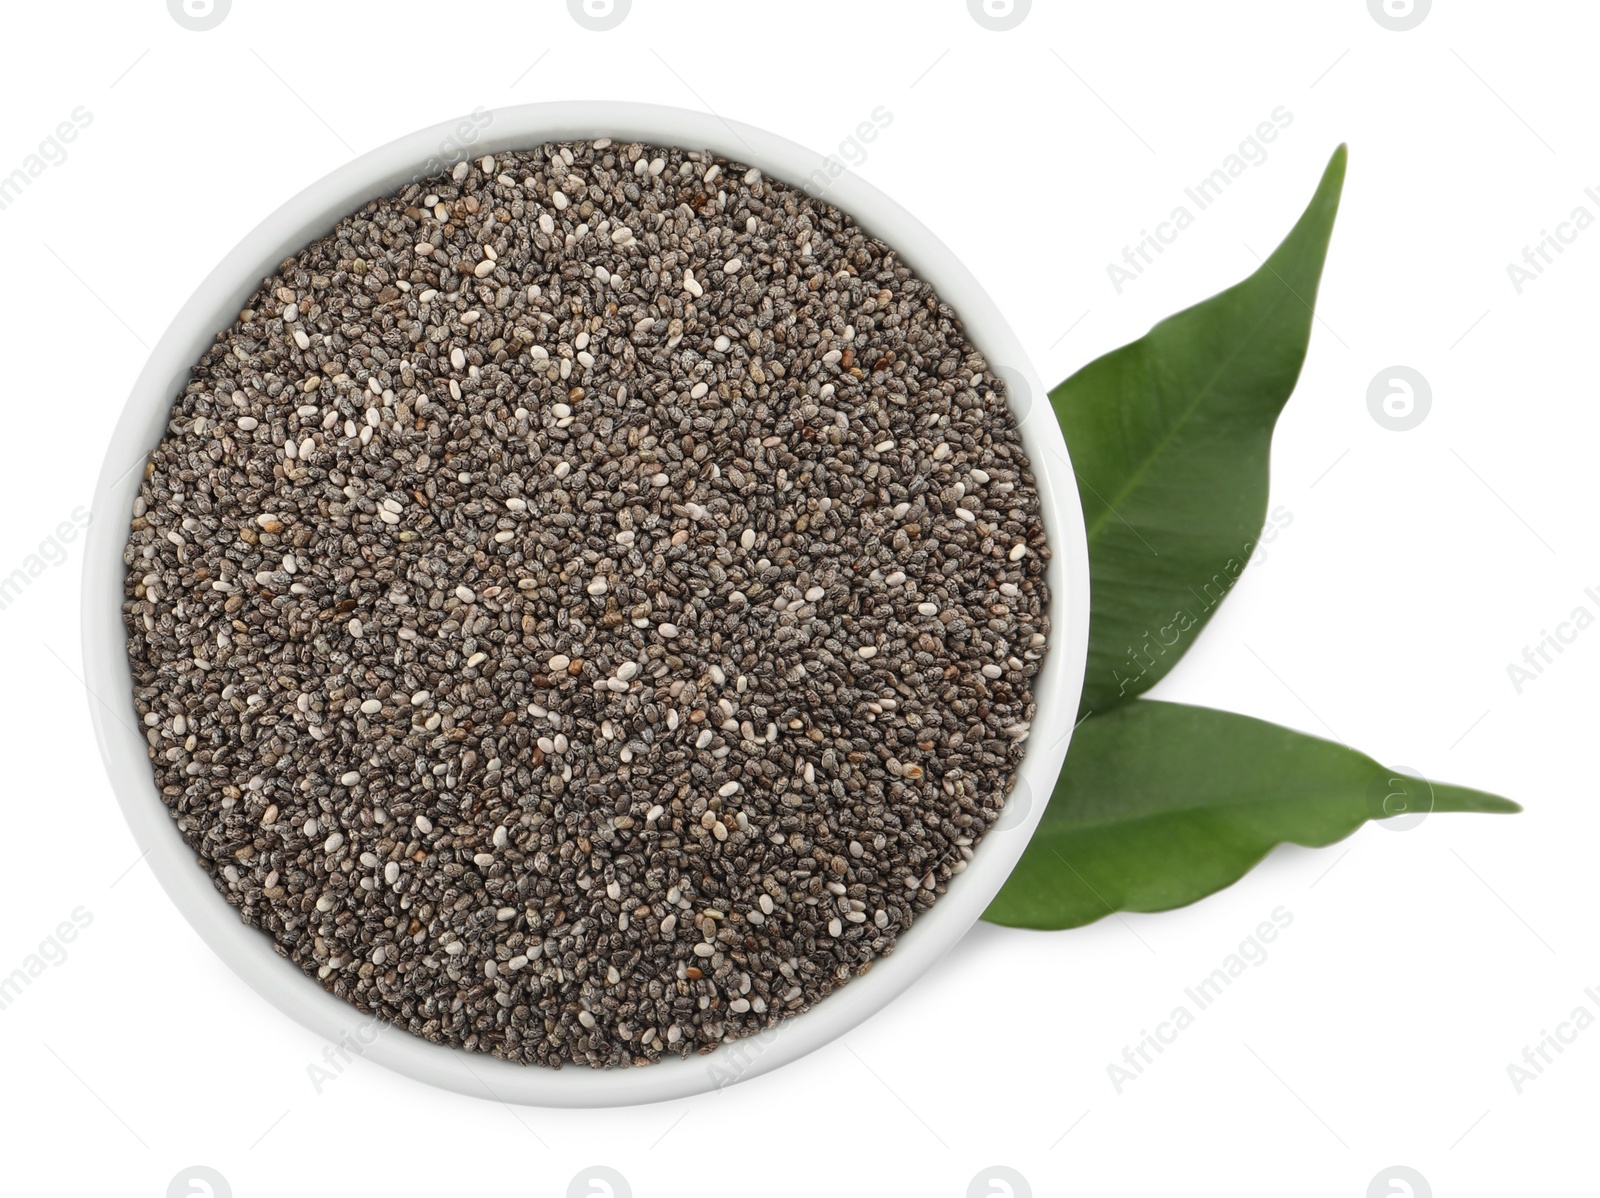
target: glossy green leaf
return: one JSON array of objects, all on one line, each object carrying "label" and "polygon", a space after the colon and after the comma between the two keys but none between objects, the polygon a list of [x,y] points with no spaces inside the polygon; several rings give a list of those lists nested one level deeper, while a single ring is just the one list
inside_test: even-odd
[{"label": "glossy green leaf", "polygon": [[1267,506],[1270,439],[1275,421],[1297,383],[1308,345],[1313,309],[1345,176],[1346,150],[1336,151],[1306,212],[1281,246],[1244,282],[1155,326],[1145,337],[1090,364],[1053,390],[1050,397],[1073,459],[1088,531],[1092,592],[1090,645],[1081,712],[1104,712],[1152,687],[1180,658],[1247,565],[1263,525]]},{"label": "glossy green leaf", "polygon": [[1087,924],[1116,911],[1154,912],[1186,905],[1235,882],[1280,842],[1319,847],[1341,840],[1370,818],[1418,819],[1433,811],[1515,813],[1517,804],[1487,793],[1400,776],[1354,750],[1242,715],[1187,705],[1143,700],[1085,720],[1074,735],[1068,759],[1034,839],[984,918],[1005,925],[1057,930]]}]

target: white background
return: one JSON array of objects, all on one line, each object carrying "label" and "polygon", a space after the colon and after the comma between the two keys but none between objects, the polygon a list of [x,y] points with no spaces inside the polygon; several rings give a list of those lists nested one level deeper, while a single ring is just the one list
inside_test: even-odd
[{"label": "white background", "polygon": [[[1276,431],[1271,501],[1293,517],[1158,695],[1246,712],[1356,745],[1387,763],[1510,795],[1528,807],[1521,817],[1438,815],[1401,834],[1371,825],[1330,850],[1281,849],[1237,886],[1189,909],[1045,935],[982,925],[889,1012],[801,1062],[719,1095],[602,1113],[509,1108],[434,1091],[357,1060],[317,1092],[307,1072],[326,1046],[246,990],[198,940],[137,858],[89,736],[77,645],[78,540],[0,613],[0,723],[7,739],[0,975],[20,965],[78,907],[93,921],[0,1018],[5,1192],[160,1196],[192,1164],[218,1169],[238,1198],[295,1192],[559,1194],[589,1164],[619,1169],[636,1195],[961,1194],[990,1165],[1017,1169],[1035,1194],[1362,1196],[1388,1165],[1409,1165],[1441,1196],[1563,1192],[1591,1171],[1600,1029],[1587,1030],[1519,1095],[1506,1068],[1600,987],[1593,937],[1595,812],[1592,740],[1600,630],[1589,630],[1519,695],[1506,668],[1600,586],[1592,535],[1595,275],[1600,229],[1588,231],[1519,296],[1505,268],[1600,185],[1592,118],[1593,5],[1442,0],[1415,30],[1388,31],[1361,0],[1039,1],[1015,31],[982,29],[961,0],[815,0],[804,5],[640,0],[614,31],[583,29],[560,0],[349,3],[243,0],[210,32],[185,30],[158,0],[9,5],[0,86],[0,174],[8,173],[80,105],[93,121],[0,216],[6,417],[0,496],[0,575],[22,566],[89,495],[110,430],[150,343],[221,255],[287,197],[359,152],[480,105],[607,96],[710,109],[830,152],[881,104],[894,118],[858,170],[938,231],[991,291],[1050,382],[1249,272],[1299,214],[1335,144],[1351,143],[1351,171],[1303,381]],[[1278,142],[1121,295],[1105,269],[1281,105],[1295,117]],[[1294,922],[1255,966],[1120,1095],[1106,1069],[1279,906]],[[1433,409],[1418,428],[1394,433],[1368,415],[1368,383],[1398,363],[1431,381]]]}]

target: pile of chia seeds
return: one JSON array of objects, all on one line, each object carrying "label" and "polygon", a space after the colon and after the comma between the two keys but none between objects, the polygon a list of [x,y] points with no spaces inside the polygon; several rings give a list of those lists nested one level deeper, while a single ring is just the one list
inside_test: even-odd
[{"label": "pile of chia seeds", "polygon": [[126,619],[137,709],[162,799],[223,896],[333,995],[427,1040],[534,1065],[639,1066],[763,1031],[867,971],[935,901],[1000,814],[1024,748],[1047,630],[1046,547],[1035,486],[999,381],[934,290],[837,208],[710,153],[594,140],[481,159],[371,202],[279,268],[197,364],[147,465],[126,549]]}]

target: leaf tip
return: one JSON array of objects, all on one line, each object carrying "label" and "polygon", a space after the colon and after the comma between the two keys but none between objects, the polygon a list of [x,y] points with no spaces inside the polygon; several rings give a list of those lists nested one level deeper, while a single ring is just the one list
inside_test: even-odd
[{"label": "leaf tip", "polygon": [[1348,143],[1341,142],[1331,156],[1325,169],[1322,184],[1323,190],[1331,190],[1335,196],[1341,194],[1347,172],[1349,156]]}]

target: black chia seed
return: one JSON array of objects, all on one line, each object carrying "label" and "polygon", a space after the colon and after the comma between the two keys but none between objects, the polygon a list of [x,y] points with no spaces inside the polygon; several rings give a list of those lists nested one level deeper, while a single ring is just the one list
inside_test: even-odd
[{"label": "black chia seed", "polygon": [[837,208],[712,154],[599,140],[486,158],[374,201],[279,268],[198,363],[148,464],[125,553],[128,648],[156,783],[182,834],[229,903],[332,994],[428,1040],[533,1065],[638,1066],[762,1031],[868,970],[940,895],[999,814],[1023,751],[1048,626],[1040,500],[1000,383],[933,289]]}]

